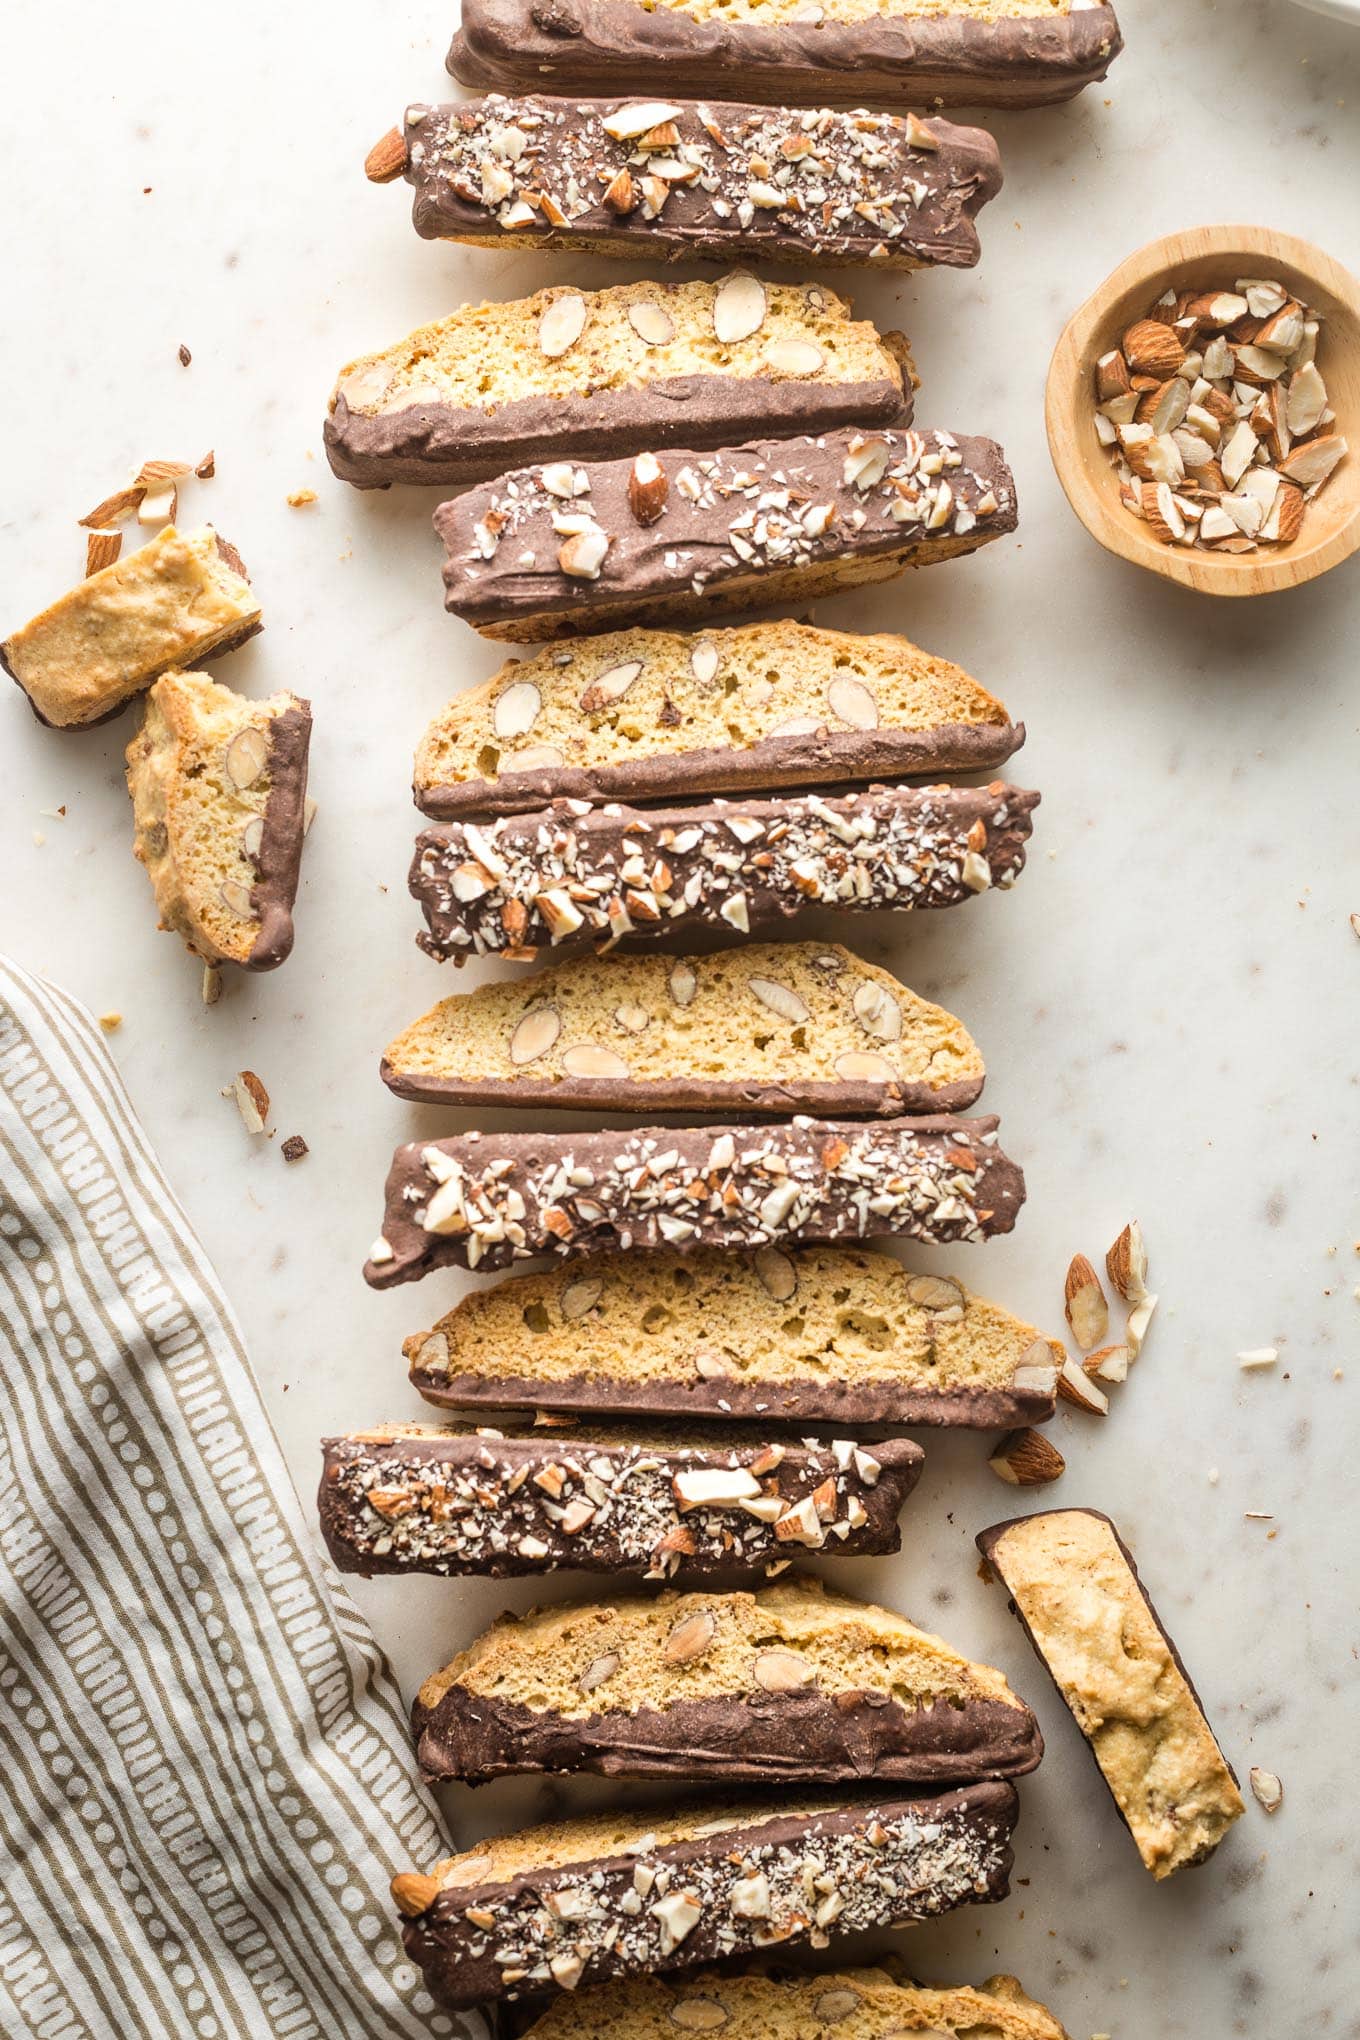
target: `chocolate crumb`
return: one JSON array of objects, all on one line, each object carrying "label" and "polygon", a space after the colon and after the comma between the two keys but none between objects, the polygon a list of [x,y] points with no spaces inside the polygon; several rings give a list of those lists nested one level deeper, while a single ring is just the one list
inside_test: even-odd
[{"label": "chocolate crumb", "polygon": [[178,359],[182,367],[187,367],[191,364],[192,356],[188,346],[181,342],[178,348]]},{"label": "chocolate crumb", "polygon": [[300,1160],[309,1152],[308,1144],[301,1135],[286,1137],[281,1147],[281,1154],[286,1162],[290,1163]]}]

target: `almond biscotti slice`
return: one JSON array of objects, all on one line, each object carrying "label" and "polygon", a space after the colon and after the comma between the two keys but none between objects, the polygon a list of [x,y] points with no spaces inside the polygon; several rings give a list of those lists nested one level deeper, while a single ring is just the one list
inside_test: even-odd
[{"label": "almond biscotti slice", "polygon": [[929,1796],[886,1796],[700,1805],[670,1820],[606,1815],[535,1828],[488,1841],[423,1873],[406,1873],[392,1883],[407,1952],[423,1971],[431,1994],[448,2009],[554,1993],[639,1974],[687,1969],[777,1943],[791,1951],[869,1928],[905,1925],[1007,1895],[1018,1800],[1010,1782],[988,1781]]},{"label": "almond biscotti slice", "polygon": [[327,456],[336,475],[362,488],[409,482],[464,486],[493,477],[529,458],[609,459],[644,446],[715,446],[759,432],[910,422],[914,371],[904,337],[852,319],[848,303],[821,285],[765,283],[744,271],[718,281],[623,284],[595,292],[554,285],[518,302],[467,306],[379,354],[363,356],[342,370],[324,427]]},{"label": "almond biscotti slice", "polygon": [[147,696],[142,728],[126,749],[127,781],[134,812],[134,854],[147,868],[164,928],[180,935],[192,953],[212,964],[232,963],[256,971],[273,969],[287,958],[294,942],[292,917],[304,834],[308,752],[311,729],[311,704],[285,691],[263,701],[246,700],[204,674],[171,672],[156,682]]},{"label": "almond biscotti slice", "polygon": [[812,1974],[700,1974],[673,1982],[657,1977],[636,1978],[557,1998],[525,2032],[525,2040],[675,2040],[678,2033],[719,2032],[724,2040],[884,2040],[1040,2040],[1069,2040],[1048,2009],[1028,1997],[1014,1977],[996,1976],[977,1986],[932,1987],[899,1982],[882,1969]]},{"label": "almond biscotti slice", "polygon": [[899,1513],[925,1462],[919,1446],[903,1438],[884,1439],[869,1449],[853,1440],[777,1439],[757,1426],[690,1425],[683,1431],[500,1424],[497,1428],[390,1425],[323,1441],[324,1465],[318,1500],[321,1530],[339,1569],[363,1574],[416,1573],[502,1577],[570,1569],[611,1574],[634,1569],[649,1578],[785,1569],[795,1548],[814,1546],[831,1558],[890,1553],[900,1548]]},{"label": "almond biscotti slice", "polygon": [[522,642],[806,601],[970,552],[1016,528],[1016,485],[996,442],[927,428],[865,429],[851,425],[808,436],[753,440],[712,450],[641,451],[626,459],[526,465],[438,507],[433,521],[445,548],[445,606],[485,636]]},{"label": "almond biscotti slice", "polygon": [[671,91],[729,98],[757,90],[762,98],[788,105],[869,103],[1025,107],[1060,103],[1104,76],[1123,44],[1113,8],[1102,0],[810,0],[579,0],[465,0],[447,64],[458,81],[477,88],[530,85],[563,92],[654,91],[659,76]]},{"label": "almond biscotti slice", "polygon": [[[913,1272],[882,1252],[844,1247],[806,1247],[792,1254],[776,1249],[607,1256],[506,1281],[466,1296],[432,1328],[404,1342],[412,1383],[428,1401],[442,1406],[684,1418],[731,1418],[797,1426],[842,1426],[856,1436],[887,1424],[1004,1428],[1042,1422],[1053,1415],[1062,1345],[949,1277]],[[817,1550],[835,1545],[813,1513],[795,1539]]]},{"label": "almond biscotti slice", "polygon": [[1079,1508],[1045,1512],[1001,1523],[977,1535],[979,1549],[1012,1598],[1010,1604],[1082,1731],[1145,1866],[1158,1881],[1207,1860],[1245,1809],[1237,1781],[1212,1732],[1194,1688],[1111,1519],[1095,1510]]},{"label": "almond biscotti slice", "polygon": [[825,789],[849,783],[998,768],[1022,745],[1025,733],[1000,702],[961,669],[897,636],[843,633],[785,619],[694,634],[638,629],[544,647],[526,660],[509,660],[489,682],[456,695],[429,726],[416,752],[413,793],[418,808],[439,821],[519,813],[565,797],[598,803],[801,786]]},{"label": "almond biscotti slice", "polygon": [[1022,1171],[995,1143],[996,1119],[942,1116],[869,1122],[819,1121],[800,1116],[787,1124],[638,1129],[624,1133],[467,1135],[398,1147],[387,1179],[383,1230],[363,1271],[372,1287],[392,1287],[450,1263],[491,1272],[540,1255],[592,1255],[609,1250],[794,1245],[898,1235],[942,1244],[979,1240],[1011,1230],[1025,1194]]},{"label": "almond biscotti slice", "polygon": [[[579,251],[639,259],[759,260],[837,265],[864,263],[895,270],[976,264],[980,251],[975,215],[1002,186],[996,141],[981,129],[899,114],[750,104],[711,105],[649,95],[639,102],[495,95],[455,105],[416,105],[370,153],[365,169],[376,183],[404,176],[413,189],[413,225],[419,235],[487,246]],[[662,175],[678,166],[696,176]]]},{"label": "almond biscotti slice", "polygon": [[428,924],[415,938],[428,955],[458,963],[489,953],[530,961],[543,949],[684,940],[701,933],[729,944],[818,905],[844,913],[925,911],[962,905],[992,888],[1008,890],[1022,872],[1038,794],[996,780],[985,786],[881,786],[829,799],[813,793],[645,809],[558,802],[552,808],[486,823],[452,822],[429,827],[418,836],[407,883]]},{"label": "almond biscotti slice", "polygon": [[0,665],[23,687],[38,718],[54,728],[77,728],[109,719],[161,674],[235,648],[261,629],[261,612],[238,554],[210,525],[186,534],[170,525],[146,544],[92,575],[0,644]]},{"label": "almond biscotti slice", "polygon": [[649,1599],[627,1595],[506,1615],[420,1688],[411,1722],[426,1782],[458,1779],[473,1785],[519,1771],[593,1771],[609,1776],[720,1784],[789,1781],[811,1784],[894,1783],[931,1786],[1023,1774],[1037,1767],[1044,1748],[1034,1716],[995,1669],[971,1661],[893,1612],[828,1590],[816,1579],[795,1575],[752,1593],[665,1593]]},{"label": "almond biscotti slice", "polygon": [[838,945],[761,944],[706,956],[617,955],[572,961],[446,999],[389,1045],[380,1069],[396,1095],[422,1102],[556,1106],[590,1110],[866,1114],[963,1111],[977,1100],[986,1074],[981,1056],[960,1021]]}]

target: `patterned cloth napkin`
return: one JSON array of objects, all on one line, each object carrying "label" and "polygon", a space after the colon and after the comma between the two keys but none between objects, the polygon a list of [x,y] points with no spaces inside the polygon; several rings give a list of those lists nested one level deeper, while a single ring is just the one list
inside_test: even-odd
[{"label": "patterned cloth napkin", "polygon": [[386,1885],[393,1873],[441,1854],[442,1836],[414,1774],[401,1706],[383,1658],[314,1540],[290,1482],[228,1305],[145,1137],[91,1017],[64,994],[0,959],[0,1333],[8,1349],[0,1389],[0,2031],[72,2040],[401,2039],[435,2033],[487,2040],[484,2022],[437,2014],[401,1947]]}]

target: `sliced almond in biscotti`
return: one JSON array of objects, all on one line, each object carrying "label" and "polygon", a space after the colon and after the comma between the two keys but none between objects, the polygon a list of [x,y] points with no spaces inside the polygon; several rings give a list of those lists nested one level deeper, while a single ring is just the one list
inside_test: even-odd
[{"label": "sliced almond in biscotti", "polygon": [[[381,1068],[385,1080],[401,1097],[457,1103],[542,1102],[585,1109],[831,1111],[963,1110],[977,1099],[985,1076],[981,1057],[960,1022],[837,944],[767,944],[684,960],[657,954],[592,958],[552,966],[531,978],[486,985],[443,1001],[390,1045]],[[693,985],[683,1005],[676,1002],[672,984],[679,969]]]}]

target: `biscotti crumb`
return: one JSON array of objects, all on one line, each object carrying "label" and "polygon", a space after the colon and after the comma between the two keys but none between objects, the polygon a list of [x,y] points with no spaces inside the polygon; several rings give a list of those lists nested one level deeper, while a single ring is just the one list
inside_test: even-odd
[{"label": "biscotti crumb", "polygon": [[106,1034],[114,1032],[121,1027],[123,1018],[121,1012],[115,1011],[104,1012],[99,1017],[99,1026]]},{"label": "biscotti crumb", "polygon": [[318,502],[318,495],[316,490],[311,488],[302,488],[289,493],[286,499],[289,506],[296,508],[307,507]]}]

